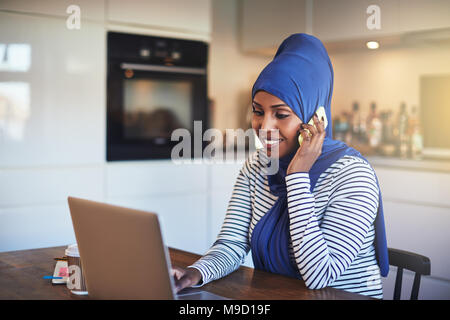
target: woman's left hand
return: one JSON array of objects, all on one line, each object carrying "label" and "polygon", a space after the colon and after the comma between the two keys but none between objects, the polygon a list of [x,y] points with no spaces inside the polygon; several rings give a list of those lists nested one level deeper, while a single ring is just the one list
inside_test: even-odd
[{"label": "woman's left hand", "polygon": [[[322,152],[322,147],[326,132],[324,128],[324,120],[320,121],[315,113],[313,119],[315,126],[303,123],[300,126],[300,133],[303,137],[303,141],[290,163],[287,170],[287,174],[298,172],[308,172]],[[308,129],[311,135],[307,132],[308,131],[304,129]]]}]

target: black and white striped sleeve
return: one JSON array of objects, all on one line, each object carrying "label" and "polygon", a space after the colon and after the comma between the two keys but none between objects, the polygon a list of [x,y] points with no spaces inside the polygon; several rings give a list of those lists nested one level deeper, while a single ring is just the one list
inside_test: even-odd
[{"label": "black and white striped sleeve", "polygon": [[240,171],[236,180],[221,229],[215,242],[205,255],[189,267],[195,268],[199,270],[202,276],[202,282],[195,287],[201,286],[209,282],[223,277],[236,270],[244,261],[246,256],[250,249],[249,236],[249,228],[251,217],[251,203],[249,183],[249,179],[250,165],[248,159]]},{"label": "black and white striped sleeve", "polygon": [[320,226],[315,211],[315,197],[310,191],[310,181],[308,173],[293,173],[286,176],[288,207],[290,222],[290,231],[295,259],[300,273],[308,288],[313,289],[323,288],[331,284],[342,275],[354,260],[361,250],[365,238],[372,227],[377,213],[379,197],[379,191],[375,175],[372,169],[367,163],[357,160],[350,160],[341,167],[332,179],[329,200]]}]

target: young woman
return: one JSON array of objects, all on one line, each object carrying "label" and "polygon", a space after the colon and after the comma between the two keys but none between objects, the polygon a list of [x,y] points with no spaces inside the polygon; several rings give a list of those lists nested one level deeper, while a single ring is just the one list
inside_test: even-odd
[{"label": "young woman", "polygon": [[[204,256],[186,269],[174,268],[173,272],[178,291],[187,286],[200,286],[229,274],[241,265],[250,249],[255,268],[304,280],[309,289],[320,289],[328,286],[374,297],[383,298],[381,276],[386,276],[389,269],[381,195],[376,175],[372,167],[358,151],[332,138],[331,113],[330,108],[333,84],[333,69],[325,48],[317,38],[304,34],[294,34],[283,41],[274,58],[262,71],[252,89],[253,107],[252,127],[259,136],[262,131],[265,148],[257,151],[249,157],[239,173],[221,230],[216,241]],[[264,173],[270,161],[279,161],[279,169],[276,174],[268,175]],[[317,118],[316,111],[319,106],[324,106],[329,125],[324,128],[324,119]],[[303,143],[299,145],[298,134],[303,135]],[[272,154],[273,148],[278,148],[278,157]],[[307,124],[312,117],[315,126]]]}]

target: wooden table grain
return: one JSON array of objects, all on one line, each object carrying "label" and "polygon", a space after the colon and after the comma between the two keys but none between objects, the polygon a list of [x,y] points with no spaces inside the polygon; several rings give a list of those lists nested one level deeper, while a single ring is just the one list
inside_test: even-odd
[{"label": "wooden table grain", "polygon": [[[65,285],[52,285],[51,281],[42,277],[52,275],[56,262],[53,258],[63,256],[66,246],[37,249],[6,252],[0,253],[0,299],[26,299],[37,300],[48,299],[52,300],[81,299],[89,299],[89,296],[79,296],[71,294]],[[357,294],[331,288],[316,290],[307,289],[303,281],[242,266],[238,270],[223,278],[204,285],[201,289],[232,299],[253,300],[322,300],[326,299],[339,300],[365,300],[370,298]],[[171,248],[169,249],[172,265],[182,267],[186,267],[198,259],[199,255]]]}]

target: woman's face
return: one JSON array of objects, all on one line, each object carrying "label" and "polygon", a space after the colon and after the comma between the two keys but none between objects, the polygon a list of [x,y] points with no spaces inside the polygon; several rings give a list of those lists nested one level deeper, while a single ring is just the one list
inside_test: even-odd
[{"label": "woman's face", "polygon": [[[277,97],[264,91],[258,91],[254,97],[252,104],[253,113],[252,122],[252,127],[256,132],[267,151],[267,155],[271,157],[271,149],[278,146],[279,150],[279,158],[287,155],[295,150],[299,147],[298,140],[298,135],[300,130],[300,126],[302,122],[296,114],[292,111],[288,105]],[[279,130],[279,138],[277,142],[272,134],[272,132],[277,129]],[[264,137],[258,130],[266,130],[266,140]]]}]

